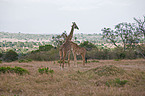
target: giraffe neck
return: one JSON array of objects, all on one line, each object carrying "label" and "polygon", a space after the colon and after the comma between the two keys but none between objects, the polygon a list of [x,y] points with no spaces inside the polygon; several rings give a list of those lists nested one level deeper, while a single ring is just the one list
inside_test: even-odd
[{"label": "giraffe neck", "polygon": [[73,35],[74,28],[72,27],[74,26],[72,26],[70,34],[68,35],[66,39],[67,41],[72,39]]}]

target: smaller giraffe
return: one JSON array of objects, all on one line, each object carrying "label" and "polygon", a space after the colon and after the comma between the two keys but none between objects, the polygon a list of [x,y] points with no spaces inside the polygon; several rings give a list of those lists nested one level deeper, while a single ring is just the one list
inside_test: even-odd
[{"label": "smaller giraffe", "polygon": [[[72,42],[71,43],[71,49],[73,53],[74,57],[74,65],[77,64],[77,61],[76,55],[81,55],[82,57],[84,67],[85,65],[85,61],[86,49],[83,47],[78,46],[76,43]],[[79,65],[77,65],[77,66],[78,66]]]}]

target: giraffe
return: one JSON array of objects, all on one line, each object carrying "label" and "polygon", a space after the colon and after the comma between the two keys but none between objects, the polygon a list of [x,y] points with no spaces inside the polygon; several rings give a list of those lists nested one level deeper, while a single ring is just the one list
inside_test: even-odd
[{"label": "giraffe", "polygon": [[[70,40],[71,49],[73,53],[74,57],[74,66],[77,62],[76,63],[77,60],[76,55],[81,55],[82,56],[83,64],[84,65],[85,65],[85,61],[86,57],[85,59],[86,51],[87,50],[83,47],[78,46],[77,44],[71,41]],[[67,38],[67,35],[64,33],[62,34],[63,38]],[[70,60],[70,53],[68,57],[68,63]],[[70,67],[70,64],[69,65]],[[78,65],[77,64],[77,66],[78,66]]]},{"label": "giraffe", "polygon": [[[70,61],[69,63],[70,59],[70,55],[71,47],[71,43],[70,43],[73,36],[74,29],[78,29],[79,31],[79,29],[75,22],[71,22],[74,24],[71,26],[71,30],[70,33],[67,37],[64,43],[60,46],[59,50],[60,60],[60,67],[64,68],[65,56],[66,58],[67,52],[68,54],[68,65],[70,65]],[[61,66],[61,61],[63,63]],[[63,58],[62,56],[63,54]]]},{"label": "giraffe", "polygon": [[[76,55],[81,55],[82,57],[84,67],[85,65],[85,61],[86,49],[83,47],[78,46],[76,43],[72,42],[71,43],[71,49],[73,53],[74,57],[74,65],[78,63],[76,62],[77,60]],[[78,66],[78,65],[77,64],[77,66]]]}]

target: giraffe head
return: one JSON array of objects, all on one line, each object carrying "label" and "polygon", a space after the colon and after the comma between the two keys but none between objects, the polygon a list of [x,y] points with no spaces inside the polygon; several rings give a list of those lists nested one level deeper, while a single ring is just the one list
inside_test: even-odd
[{"label": "giraffe head", "polygon": [[75,22],[71,22],[73,23],[72,27],[75,29],[78,29],[79,31],[79,29]]}]

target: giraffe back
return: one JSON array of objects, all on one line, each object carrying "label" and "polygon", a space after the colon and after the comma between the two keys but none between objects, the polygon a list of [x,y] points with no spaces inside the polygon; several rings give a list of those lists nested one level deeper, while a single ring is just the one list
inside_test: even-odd
[{"label": "giraffe back", "polygon": [[78,55],[85,54],[86,53],[86,49],[83,47],[78,46],[76,43],[72,42],[71,43],[71,50],[77,54]]}]

